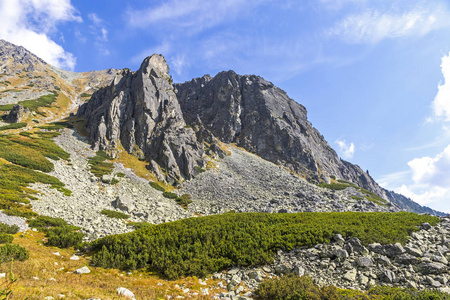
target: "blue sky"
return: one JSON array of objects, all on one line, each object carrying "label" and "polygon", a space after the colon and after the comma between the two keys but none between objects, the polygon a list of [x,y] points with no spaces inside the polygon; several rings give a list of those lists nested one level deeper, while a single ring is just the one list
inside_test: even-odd
[{"label": "blue sky", "polygon": [[162,53],[168,61],[175,82],[181,82],[207,74],[214,75],[219,71],[231,69],[241,74],[258,74],[286,91],[289,96],[307,108],[309,119],[341,157],[359,165],[370,173],[383,187],[400,192],[420,203],[450,213],[450,18],[450,6],[447,1],[389,0],[236,0],[204,1],[200,0],[136,1],[97,0],[93,1],[45,0],[0,0],[0,38],[24,46],[50,63],[68,70],[81,71],[127,67],[135,71],[145,57],[154,53]]}]

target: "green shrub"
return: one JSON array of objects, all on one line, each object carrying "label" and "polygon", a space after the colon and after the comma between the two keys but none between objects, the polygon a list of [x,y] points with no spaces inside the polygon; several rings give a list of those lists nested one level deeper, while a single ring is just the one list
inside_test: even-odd
[{"label": "green shrub", "polygon": [[151,186],[155,189],[159,191],[165,192],[164,191],[166,190],[156,182],[149,181],[150,186]]},{"label": "green shrub", "polygon": [[39,216],[36,218],[28,221],[29,226],[33,228],[41,229],[53,227],[59,227],[66,226],[67,222],[61,218],[57,218],[46,216]]},{"label": "green shrub", "polygon": [[311,278],[306,276],[300,277],[293,275],[289,275],[278,278],[274,278],[268,279],[261,283],[255,291],[255,293],[258,297],[258,299],[265,300],[309,300],[319,300],[323,299],[334,300],[339,300],[338,289],[332,286],[324,286],[320,287],[314,284]]},{"label": "green shrub", "polygon": [[27,126],[27,123],[13,123],[8,125],[2,126],[0,127],[0,131],[12,129],[17,129],[22,128]]},{"label": "green shrub", "polygon": [[178,197],[175,199],[176,203],[183,207],[183,208],[187,209],[188,205],[193,202],[192,201],[190,195],[186,194],[181,195],[183,196]]},{"label": "green shrub", "polygon": [[[53,93],[39,97],[38,99],[26,100],[20,101],[17,103],[27,108],[28,108],[32,111],[39,113],[41,113],[37,110],[41,107],[51,107],[51,104],[56,101],[58,94],[57,92],[53,92]],[[7,111],[12,109],[14,105],[10,104],[6,104],[8,105],[4,105],[0,106],[0,111]]]},{"label": "green shrub", "polygon": [[147,222],[131,222],[126,225],[131,226],[133,226],[135,230],[143,229],[144,228],[153,226],[155,225]]},{"label": "green shrub", "polygon": [[80,244],[84,235],[83,233],[76,231],[80,229],[79,227],[68,225],[66,221],[60,218],[56,218],[47,216],[38,216],[37,218],[33,219],[28,222],[30,227],[36,228],[46,234],[47,240],[46,245],[51,246],[62,248],[66,248]]},{"label": "green shrub", "polygon": [[9,225],[2,223],[0,223],[0,233],[12,234],[16,234],[19,230],[19,226],[15,225]]},{"label": "green shrub", "polygon": [[164,193],[163,191],[163,196],[170,199],[174,199],[178,198],[178,195],[176,193],[165,191]]},{"label": "green shrub", "polygon": [[340,233],[346,238],[357,237],[366,245],[373,242],[386,243],[405,243],[410,233],[417,230],[416,226],[424,222],[435,224],[440,220],[436,217],[403,212],[399,213],[381,213],[336,212],[332,213],[303,213],[281,214],[250,213],[228,214],[186,219],[147,227],[125,234],[108,236],[90,243],[91,248],[94,252],[93,265],[111,268],[130,269],[152,267],[170,278],[177,278],[181,276],[203,276],[233,266],[252,266],[272,263],[278,249],[290,250],[296,247],[310,247],[319,243],[328,243],[333,234]]},{"label": "green shrub", "polygon": [[323,188],[327,188],[333,190],[343,190],[349,187],[350,185],[343,183],[329,183],[331,184],[324,183],[320,183],[319,186]]},{"label": "green shrub", "polygon": [[11,259],[22,261],[23,261],[29,258],[29,251],[25,248],[19,245],[6,243],[8,244],[1,245],[0,248],[0,263],[11,261]]},{"label": "green shrub", "polygon": [[115,174],[115,175],[120,178],[124,178],[125,176],[125,174],[120,172],[118,173]]},{"label": "green shrub", "polygon": [[68,226],[56,227],[44,230],[48,239],[45,245],[52,246],[62,248],[66,248],[70,247],[75,246],[81,243],[84,235],[83,233],[76,231],[80,227],[66,225]]},{"label": "green shrub", "polygon": [[110,183],[111,185],[115,185],[115,184],[119,183],[119,180],[115,178],[113,178]]},{"label": "green shrub", "polygon": [[10,243],[12,242],[14,238],[13,235],[5,233],[0,233],[0,244]]},{"label": "green shrub", "polygon": [[198,166],[195,166],[195,167],[199,173],[202,173],[206,171],[206,170]]},{"label": "green shrub", "polygon": [[104,175],[108,175],[112,173],[113,169],[113,163],[104,162],[106,161],[104,160],[110,159],[104,151],[100,150],[99,150],[94,157],[89,158],[88,161],[89,166],[90,164],[90,169],[91,173],[95,175],[97,177],[101,177]]},{"label": "green shrub", "polygon": [[92,95],[93,94],[83,93],[79,95],[81,96],[79,97],[83,97],[83,98],[87,97],[91,97]]},{"label": "green shrub", "polygon": [[130,216],[124,213],[116,211],[104,209],[101,212],[101,214],[103,214],[111,218],[126,219],[128,219]]},{"label": "green shrub", "polygon": [[259,299],[264,300],[307,300],[311,299],[318,300],[324,299],[333,300],[368,300],[373,299],[396,300],[416,300],[420,299],[435,300],[442,300],[449,299],[450,295],[436,290],[427,290],[419,291],[415,289],[384,286],[379,286],[373,287],[368,291],[361,291],[346,289],[339,289],[333,286],[324,286],[320,287],[314,284],[310,277],[305,276],[301,277],[293,275],[290,275],[279,278],[273,278],[267,279],[259,285],[255,292]]}]

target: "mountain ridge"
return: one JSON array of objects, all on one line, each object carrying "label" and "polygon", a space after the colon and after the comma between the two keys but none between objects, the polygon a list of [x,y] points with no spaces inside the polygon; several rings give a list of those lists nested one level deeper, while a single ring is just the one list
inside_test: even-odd
[{"label": "mountain ridge", "polygon": [[[148,169],[160,180],[181,187],[184,181],[195,179],[207,165],[213,163],[210,158],[219,158],[227,155],[222,143],[231,143],[300,175],[314,183],[332,183],[342,179],[370,191],[403,209],[423,213],[443,214],[414,204],[382,188],[365,172],[358,166],[340,159],[323,137],[308,121],[306,108],[289,97],[285,92],[261,77],[254,75],[239,75],[232,71],[223,71],[212,77],[208,75],[172,85],[169,69],[164,59],[146,58],[138,71],[132,73],[129,69],[117,70],[112,69],[82,73],[67,72],[50,66],[21,46],[14,57],[27,56],[19,71],[31,73],[36,70],[33,61],[40,67],[48,68],[50,83],[45,83],[45,87],[49,87],[61,77],[66,85],[62,90],[75,105],[81,104],[78,115],[87,118],[90,137],[95,149],[104,149],[114,156],[114,149],[124,147],[126,151],[149,161]],[[118,104],[98,110],[105,97],[115,97],[121,93],[122,100],[142,97],[141,107],[144,114],[134,115]],[[159,129],[154,132],[138,125],[150,115],[154,118],[152,122],[156,124],[165,119]],[[2,41],[3,47],[11,50],[1,52],[5,56],[12,56],[15,45]],[[139,95],[133,90],[138,85],[143,90],[147,89],[152,84],[153,92]],[[19,102],[13,99],[14,92],[7,92],[9,102]],[[132,84],[133,76],[141,76],[139,84]],[[159,97],[158,107],[150,103]],[[114,112],[116,117],[108,119],[104,117]],[[264,120],[265,124],[258,126],[259,120]],[[97,113],[89,116],[95,108]],[[92,96],[87,93],[97,91]],[[143,84],[143,79],[150,84]],[[120,131],[125,131],[122,138]],[[6,76],[17,76],[12,73]]]}]

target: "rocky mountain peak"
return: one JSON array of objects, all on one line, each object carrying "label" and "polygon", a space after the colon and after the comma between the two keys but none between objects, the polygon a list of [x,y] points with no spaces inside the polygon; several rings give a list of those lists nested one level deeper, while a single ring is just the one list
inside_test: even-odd
[{"label": "rocky mountain peak", "polygon": [[[141,65],[139,69],[139,72],[141,72],[145,74],[151,74],[152,76],[159,77],[167,77],[169,74],[170,69],[164,57],[160,54],[154,54],[150,56],[145,58]],[[153,74],[152,72],[153,69]]]},{"label": "rocky mountain peak", "polygon": [[188,179],[198,173],[196,166],[202,167],[205,163],[204,158],[203,145],[197,141],[196,135],[192,128],[187,128],[176,96],[170,81],[169,69],[163,55],[152,55],[144,60],[139,70],[135,72],[125,69],[118,73],[110,85],[99,90],[94,94],[89,102],[80,107],[78,114],[88,120],[87,125],[89,136],[95,148],[107,151],[111,156],[115,156],[119,146],[123,146],[127,152],[132,153],[149,162],[149,167],[159,180],[174,183]]}]

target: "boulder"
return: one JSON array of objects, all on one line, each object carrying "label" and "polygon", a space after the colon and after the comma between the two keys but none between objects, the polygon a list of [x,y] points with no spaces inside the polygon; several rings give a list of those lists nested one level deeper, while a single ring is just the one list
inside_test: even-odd
[{"label": "boulder", "polygon": [[123,296],[123,297],[131,299],[135,299],[135,296],[133,292],[132,292],[128,289],[123,287],[119,287],[118,289],[117,287],[117,293],[119,296]]},{"label": "boulder", "polygon": [[382,282],[388,283],[392,283],[394,282],[396,278],[395,273],[389,270],[385,270],[381,272],[378,277]]},{"label": "boulder", "polygon": [[7,116],[5,120],[10,123],[18,123],[20,122],[26,117],[30,114],[30,110],[21,105],[17,104],[13,106],[13,107]]},{"label": "boulder", "polygon": [[445,265],[441,263],[435,262],[422,262],[419,266],[419,268],[422,274],[426,275],[431,274],[441,274],[445,272],[446,272],[447,269]]},{"label": "boulder", "polygon": [[368,268],[373,266],[373,262],[371,258],[369,257],[359,257],[356,259],[356,263],[361,267]]},{"label": "boulder", "polygon": [[83,267],[78,269],[73,272],[76,274],[87,274],[91,272],[89,268],[86,266]]},{"label": "boulder", "polygon": [[128,212],[134,210],[135,207],[134,202],[132,199],[122,196],[119,196],[111,203],[114,208],[124,211]]}]

